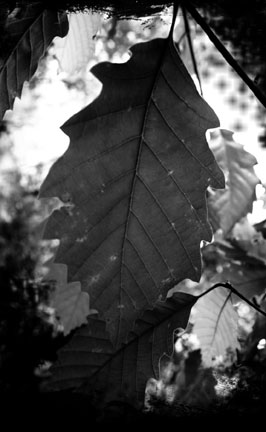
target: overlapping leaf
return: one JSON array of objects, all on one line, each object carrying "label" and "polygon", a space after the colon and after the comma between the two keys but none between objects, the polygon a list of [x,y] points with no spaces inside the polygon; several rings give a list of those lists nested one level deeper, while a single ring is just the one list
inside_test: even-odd
[{"label": "overlapping leaf", "polygon": [[64,329],[64,334],[67,335],[74,329],[82,325],[87,323],[87,317],[90,313],[89,297],[87,293],[81,291],[81,287],[79,282],[67,283],[67,267],[62,264],[58,264],[50,263],[49,267],[50,269],[47,279],[53,280],[56,284],[54,292],[51,299],[51,306],[55,308],[57,316],[59,317]]},{"label": "overlapping leaf", "polygon": [[100,15],[87,12],[88,13],[73,13],[69,14],[69,32],[65,38],[56,38],[54,42],[54,46],[53,50],[57,58],[62,69],[70,74],[77,72],[86,66],[89,60],[93,57],[95,48],[95,36],[100,25]]},{"label": "overlapping leaf", "polygon": [[158,377],[158,366],[160,357],[163,353],[172,354],[173,348],[173,331],[179,327],[186,328],[191,309],[198,297],[179,292],[175,294],[165,302],[158,302],[154,309],[146,311],[142,317],[135,324],[134,330],[130,335],[127,343],[117,350],[113,348],[105,328],[105,323],[97,318],[89,317],[87,325],[76,331],[71,341],[59,351],[59,360],[53,367],[51,379],[49,383],[49,389],[58,390],[80,387],[81,392],[97,394],[101,402],[106,402],[110,400],[116,400],[120,397],[143,402],[145,386],[148,379],[152,377]]},{"label": "overlapping leaf", "polygon": [[197,313],[194,326],[193,331],[199,338],[202,355],[202,359],[205,366],[212,366],[214,358],[218,356],[226,357],[227,351],[229,349],[233,351],[240,347],[237,338],[237,330],[238,316],[232,305],[230,290],[223,288],[216,288],[216,289],[198,300],[196,307]]},{"label": "overlapping leaf", "polygon": [[41,196],[47,197],[56,196],[69,205],[51,215],[46,231],[46,237],[61,239],[56,261],[68,264],[69,281],[81,281],[83,290],[89,292],[92,308],[99,311],[101,318],[105,319],[114,345],[118,346],[124,341],[134,322],[146,308],[154,305],[160,295],[165,295],[169,288],[184,278],[199,279],[201,272],[200,243],[202,239],[211,240],[211,230],[208,223],[205,194],[208,186],[223,187],[223,176],[206,142],[205,133],[207,129],[218,125],[218,119],[211,109],[198,94],[194,83],[181,62],[171,37],[167,39],[158,39],[132,46],[132,58],[125,64],[102,63],[92,69],[93,74],[104,84],[101,94],[93,103],[71,118],[61,129],[70,136],[70,146],[64,155],[54,164],[41,188]]},{"label": "overlapping leaf", "polygon": [[234,141],[232,131],[221,129],[211,132],[210,146],[214,154],[219,165],[225,174],[226,180],[226,188],[222,191],[210,191],[210,195],[208,200],[208,204],[210,212],[210,219],[214,229],[222,228],[225,235],[232,229],[235,223],[252,210],[252,206],[255,196],[255,187],[260,181],[256,175],[253,167],[257,162],[254,156],[244,150],[242,145]]},{"label": "overlapping leaf", "polygon": [[35,3],[18,8],[7,19],[5,33],[6,43],[3,43],[3,48],[0,55],[0,118],[3,118],[6,110],[12,109],[15,97],[20,97],[24,82],[29,81],[36,71],[39,61],[44,55],[46,50],[51,43],[55,36],[65,36],[68,30],[68,22],[65,14],[60,14],[54,11],[44,9],[41,4]]}]

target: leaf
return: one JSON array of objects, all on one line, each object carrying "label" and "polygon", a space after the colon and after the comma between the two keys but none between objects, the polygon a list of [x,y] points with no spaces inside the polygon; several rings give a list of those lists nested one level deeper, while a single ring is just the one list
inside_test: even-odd
[{"label": "leaf", "polygon": [[165,296],[169,288],[184,278],[199,279],[201,272],[200,243],[202,239],[211,240],[211,230],[208,223],[205,194],[207,186],[223,187],[223,177],[206,143],[205,130],[218,124],[218,118],[197,92],[194,84],[179,58],[171,37],[134,45],[131,50],[133,56],[126,64],[101,63],[92,69],[93,74],[104,84],[101,94],[93,103],[71,118],[61,129],[70,136],[71,142],[67,151],[52,167],[41,189],[41,196],[46,197],[56,196],[69,205],[53,213],[48,222],[45,237],[61,239],[56,261],[68,264],[69,281],[80,281],[83,290],[89,293],[92,307],[101,313],[101,318],[105,319],[114,345],[119,346],[124,341],[134,322],[146,308],[154,305],[160,295]]},{"label": "leaf", "polygon": [[252,211],[252,206],[255,196],[255,187],[260,181],[256,175],[253,167],[257,162],[254,156],[244,150],[242,145],[234,141],[233,136],[233,132],[223,129],[211,131],[210,146],[220,167],[224,172],[226,180],[226,186],[225,190],[215,191],[210,191],[210,195],[208,201],[208,205],[210,213],[211,226],[216,230],[221,227],[225,235],[233,228],[234,224],[248,213]]},{"label": "leaf", "polygon": [[69,23],[69,32],[65,38],[56,38],[54,41],[53,51],[57,58],[62,69],[67,73],[72,74],[79,71],[85,67],[90,59],[93,57],[95,49],[95,43],[94,38],[100,25],[100,15],[98,14],[86,12],[88,13],[71,13],[68,15]]},{"label": "leaf", "polygon": [[231,296],[231,291],[224,288],[216,288],[216,289],[200,298],[197,303],[196,308],[196,316],[193,328],[193,331],[197,336],[200,342],[200,346],[202,354],[202,361],[205,366],[210,367],[213,365],[213,359],[218,356],[226,356],[228,348],[233,351],[240,346],[237,339],[237,330],[238,316],[232,305]]},{"label": "leaf", "polygon": [[81,291],[81,287],[79,282],[67,283],[67,267],[62,264],[57,264],[51,263],[49,266],[50,270],[47,279],[56,281],[55,291],[51,299],[51,306],[55,308],[57,316],[59,317],[64,329],[64,335],[68,335],[72,330],[82,325],[87,323],[87,316],[92,313],[89,303],[89,297],[87,293]]},{"label": "leaf", "polygon": [[0,57],[0,119],[2,119],[6,110],[13,108],[13,104],[16,96],[20,97],[24,82],[30,80],[36,71],[39,61],[43,56],[55,36],[64,37],[68,30],[68,22],[65,14],[55,12],[55,11],[44,9],[41,4],[36,3],[33,5],[24,5],[23,7],[15,9],[16,13],[11,14],[7,19],[5,31],[7,48],[2,50]]},{"label": "leaf", "polygon": [[186,327],[191,309],[198,298],[181,292],[163,302],[158,302],[153,310],[147,310],[135,324],[134,330],[125,344],[119,349],[114,349],[110,341],[109,335],[105,328],[105,323],[101,320],[92,317],[88,319],[88,324],[77,330],[70,342],[59,351],[59,359],[52,369],[52,375],[47,387],[50,390],[60,390],[80,387],[79,391],[87,393],[96,392],[101,402],[105,402],[125,397],[143,402],[145,387],[147,380],[154,376],[158,377],[159,373],[158,366],[161,355],[165,352],[172,353],[173,347],[173,331],[179,327]]}]

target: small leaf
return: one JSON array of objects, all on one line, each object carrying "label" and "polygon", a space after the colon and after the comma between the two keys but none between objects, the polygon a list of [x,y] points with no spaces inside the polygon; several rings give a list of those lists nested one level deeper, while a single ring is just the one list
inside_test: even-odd
[{"label": "small leaf", "polygon": [[254,156],[245,151],[242,145],[234,141],[233,136],[233,132],[223,129],[211,131],[210,146],[220,167],[224,172],[226,180],[226,186],[225,190],[210,191],[210,195],[208,200],[209,214],[211,223],[214,229],[222,228],[225,236],[233,227],[233,225],[248,213],[252,211],[252,205],[255,198],[255,187],[260,181],[256,175],[253,167],[257,162]]},{"label": "small leaf", "polygon": [[146,311],[141,318],[135,323],[135,327],[128,340],[120,349],[115,350],[111,343],[103,321],[92,317],[88,319],[87,325],[77,330],[69,343],[59,351],[59,359],[52,369],[52,376],[48,385],[49,389],[58,390],[81,387],[79,391],[87,393],[96,392],[102,402],[126,397],[143,402],[145,387],[147,380],[152,377],[158,377],[159,373],[158,368],[160,356],[164,353],[171,354],[173,350],[173,331],[179,327],[186,327],[191,309],[197,299],[196,297],[181,292],[175,294],[165,302],[158,302],[154,309]]},{"label": "small leaf", "polygon": [[68,30],[68,24],[66,14],[58,13],[54,11],[44,9],[41,4],[36,3],[31,5],[23,5],[23,7],[15,9],[16,13],[10,14],[7,19],[5,30],[6,46],[4,43],[0,56],[0,119],[2,119],[6,110],[13,108],[13,104],[16,96],[20,97],[24,82],[30,80],[36,71],[39,61],[43,56],[55,36],[64,37]]},{"label": "small leaf", "polygon": [[81,287],[79,282],[67,283],[67,267],[62,264],[57,264],[51,263],[49,266],[50,270],[47,279],[52,280],[56,282],[55,291],[52,296],[51,301],[51,306],[55,308],[57,316],[59,317],[64,329],[64,335],[68,335],[72,330],[86,323],[87,323],[87,318],[91,311],[89,305],[89,297],[87,293],[81,291]]},{"label": "small leaf", "polygon": [[45,237],[61,239],[56,261],[68,264],[69,281],[81,281],[83,290],[89,293],[92,307],[97,309],[105,321],[113,343],[118,347],[124,341],[134,322],[148,307],[152,307],[160,296],[165,296],[170,288],[184,278],[199,279],[201,274],[200,243],[202,239],[211,240],[211,230],[208,223],[205,193],[208,186],[223,187],[223,176],[206,142],[205,133],[207,129],[218,125],[218,119],[206,102],[200,97],[191,78],[182,64],[170,35],[169,39],[158,39],[132,46],[132,56],[126,64],[101,63],[92,69],[93,74],[104,84],[101,94],[93,103],[71,118],[62,128],[71,138],[69,149],[52,167],[41,189],[41,196],[46,197],[56,196],[69,205],[53,213],[48,222]]},{"label": "small leaf", "polygon": [[57,38],[54,40],[53,51],[57,58],[62,69],[67,73],[72,74],[79,71],[85,67],[90,59],[93,57],[95,49],[95,36],[100,26],[100,15],[98,14],[86,12],[83,13],[71,13],[68,15],[69,23],[69,32],[65,38]]},{"label": "small leaf", "polygon": [[200,346],[202,353],[202,358],[204,365],[208,367],[213,365],[213,359],[218,356],[226,356],[228,350],[235,350],[240,347],[237,338],[237,330],[238,316],[232,305],[230,290],[223,288],[216,288],[216,289],[200,298],[197,303],[196,308],[196,316],[193,328],[193,331],[197,336],[200,342]]}]

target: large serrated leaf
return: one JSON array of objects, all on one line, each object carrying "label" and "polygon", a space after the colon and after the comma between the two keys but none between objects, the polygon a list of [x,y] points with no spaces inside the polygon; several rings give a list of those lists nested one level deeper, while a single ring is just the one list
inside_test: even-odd
[{"label": "large serrated leaf", "polygon": [[72,13],[68,15],[69,23],[69,32],[65,38],[56,38],[54,42],[53,51],[57,58],[62,69],[68,73],[72,74],[79,71],[86,66],[89,60],[93,57],[95,48],[95,41],[94,39],[100,25],[100,15],[87,12],[83,13]]},{"label": "large serrated leaf", "polygon": [[141,319],[137,320],[134,329],[127,342],[118,350],[114,349],[105,328],[105,323],[97,318],[88,318],[88,325],[77,330],[69,343],[59,351],[59,358],[52,370],[52,376],[47,386],[50,390],[75,389],[79,387],[81,392],[97,394],[100,399],[101,403],[125,397],[134,400],[143,401],[145,386],[148,379],[152,377],[158,377],[159,360],[163,353],[171,354],[173,350],[173,333],[176,328],[181,327],[186,328],[191,309],[198,298],[181,292],[175,294],[165,302],[158,302],[154,309],[146,311]]},{"label": "large serrated leaf", "polygon": [[39,61],[42,58],[55,36],[64,37],[68,30],[68,23],[66,15],[50,10],[45,9],[40,3],[25,5],[19,9],[16,9],[17,14],[11,14],[7,19],[5,31],[7,42],[6,44],[7,48],[3,50],[0,55],[0,119],[4,116],[6,110],[13,108],[14,100],[16,96],[20,97],[24,82],[29,81],[36,71]]},{"label": "large serrated leaf", "polygon": [[231,296],[231,291],[224,288],[217,288],[199,299],[196,306],[196,316],[193,331],[199,339],[203,363],[207,366],[213,366],[213,358],[221,356],[226,357],[229,348],[232,352],[240,347],[239,346],[237,335],[238,316],[232,305]]},{"label": "large serrated leaf", "polygon": [[102,63],[93,68],[92,72],[103,84],[102,93],[93,103],[71,118],[61,129],[71,137],[70,146],[64,155],[54,164],[41,188],[41,196],[49,197],[56,196],[69,205],[53,213],[47,225],[45,237],[61,239],[56,261],[67,264],[70,281],[81,281],[83,290],[89,292],[92,308],[98,310],[106,321],[114,345],[119,346],[133,326],[134,322],[146,308],[154,305],[160,295],[166,295],[168,289],[184,278],[199,279],[201,274],[200,241],[211,239],[211,230],[208,224],[205,193],[208,186],[223,187],[223,175],[218,167],[205,139],[205,133],[207,129],[218,125],[218,119],[206,102],[200,97],[192,80],[181,62],[171,37],[167,39],[157,39],[131,47],[132,57],[126,64]]},{"label": "large serrated leaf", "polygon": [[90,313],[89,297],[87,293],[81,291],[81,287],[79,282],[67,283],[67,267],[62,264],[49,263],[49,268],[50,270],[47,279],[56,281],[55,290],[51,298],[51,306],[55,308],[57,316],[59,317],[63,327],[64,335],[68,335],[72,330],[86,323],[87,323],[87,317]]},{"label": "large serrated leaf", "polygon": [[225,174],[226,182],[226,186],[225,190],[211,192],[208,200],[208,204],[210,212],[210,219],[214,229],[222,228],[225,235],[233,228],[234,224],[248,213],[252,211],[252,205],[255,198],[255,187],[260,181],[256,175],[254,170],[254,166],[257,162],[254,156],[244,150],[242,145],[234,141],[233,136],[233,132],[223,129],[211,132],[210,146],[219,165]]}]

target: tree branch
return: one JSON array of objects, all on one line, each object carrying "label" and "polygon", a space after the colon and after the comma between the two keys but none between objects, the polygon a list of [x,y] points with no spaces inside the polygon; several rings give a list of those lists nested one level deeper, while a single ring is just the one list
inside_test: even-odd
[{"label": "tree branch", "polygon": [[217,49],[222,55],[227,62],[235,71],[246,84],[261,103],[266,109],[266,97],[264,94],[257,86],[248,76],[238,63],[232,56],[223,44],[217,37],[207,23],[198,12],[194,6],[187,0],[183,0],[183,4],[186,9],[197,23],[198,23]]},{"label": "tree branch", "polygon": [[195,73],[199,84],[200,92],[201,96],[203,96],[202,86],[201,83],[200,76],[198,71],[197,64],[193,47],[193,44],[191,39],[191,35],[190,28],[187,16],[186,10],[182,5],[182,10],[184,21],[186,34],[189,46],[190,52],[194,70]]},{"label": "tree branch", "polygon": [[266,313],[255,304],[248,299],[235,289],[229,282],[224,282],[226,283],[218,283],[213,286],[205,291],[199,295],[197,297],[198,300],[202,297],[206,295],[210,292],[217,288],[217,287],[221,287],[229,289],[230,291],[236,295],[242,300],[246,302],[247,304],[266,317]]}]

